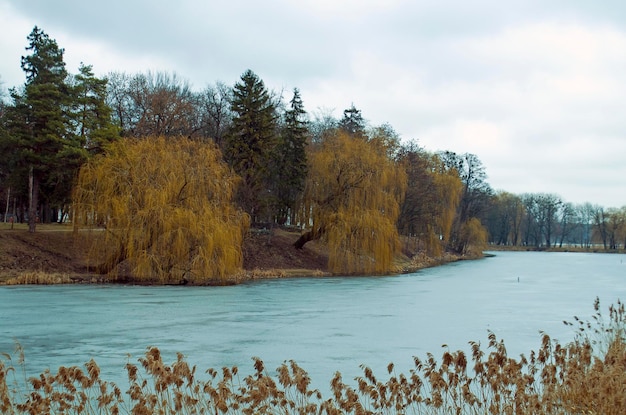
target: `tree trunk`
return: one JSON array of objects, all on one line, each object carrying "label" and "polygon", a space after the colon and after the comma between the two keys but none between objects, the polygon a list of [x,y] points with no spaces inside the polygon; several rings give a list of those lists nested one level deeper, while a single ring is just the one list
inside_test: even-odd
[{"label": "tree trunk", "polygon": [[325,230],[324,226],[319,228],[310,230],[310,231],[303,234],[300,237],[294,244],[294,247],[298,249],[302,249],[306,243],[311,242],[309,241],[320,239],[323,234],[324,234]]},{"label": "tree trunk", "polygon": [[36,176],[33,171],[33,167],[30,165],[29,174],[29,199],[28,218],[29,232],[34,233],[36,229],[37,215],[38,196],[39,186],[39,180]]},{"label": "tree trunk", "polygon": [[10,204],[11,187],[8,187],[7,192],[7,200],[4,218],[4,219],[5,224],[8,220],[8,215]]}]

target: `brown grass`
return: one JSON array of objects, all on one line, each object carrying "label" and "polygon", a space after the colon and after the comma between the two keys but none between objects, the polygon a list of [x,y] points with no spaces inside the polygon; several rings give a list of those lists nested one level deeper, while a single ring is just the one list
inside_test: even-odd
[{"label": "brown grass", "polygon": [[15,367],[23,366],[23,352],[17,347],[17,364],[13,365],[10,354],[0,360],[0,412],[4,414],[240,414],[559,414],[623,414],[626,407],[626,315],[622,302],[610,307],[608,321],[603,318],[597,299],[593,322],[565,323],[576,327],[578,334],[572,343],[561,345],[544,333],[540,349],[517,359],[508,356],[503,342],[490,332],[486,351],[476,342],[471,342],[470,356],[462,351],[444,352],[438,361],[429,353],[424,360],[415,357],[415,366],[408,374],[396,373],[393,364],[389,364],[385,379],[379,378],[367,366],[362,366],[363,375],[355,379],[356,388],[346,384],[338,371],[331,381],[331,396],[324,398],[319,391],[311,388],[308,373],[292,361],[283,363],[273,376],[269,375],[260,359],[254,357],[254,372],[244,377],[237,367],[225,367],[220,370],[209,369],[201,376],[180,353],[171,365],[164,363],[158,348],[149,348],[138,364],[126,363],[129,386],[124,392],[116,385],[101,379],[98,365],[92,360],[82,367],[60,367],[56,373],[46,372],[20,383]]}]

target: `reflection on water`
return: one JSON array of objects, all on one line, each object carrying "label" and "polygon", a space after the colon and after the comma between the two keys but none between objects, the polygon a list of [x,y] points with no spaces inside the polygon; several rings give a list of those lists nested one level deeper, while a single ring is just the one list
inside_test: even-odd
[{"label": "reflection on water", "polygon": [[561,322],[577,316],[585,319],[592,315],[594,297],[599,296],[604,309],[619,298],[626,299],[626,266],[623,255],[559,253],[507,252],[480,261],[465,261],[401,276],[291,279],[263,281],[229,287],[52,286],[0,287],[0,352],[12,352],[14,339],[24,347],[28,374],[34,374],[63,365],[81,365],[93,357],[101,367],[102,378],[126,385],[123,367],[129,357],[134,362],[150,346],[159,346],[166,362],[175,361],[175,352],[181,352],[202,370],[237,365],[244,374],[252,373],[252,357],[257,356],[264,360],[268,369],[275,369],[282,361],[293,359],[311,375],[314,385],[323,388],[338,369],[346,380],[361,374],[359,364],[366,364],[382,376],[388,363],[395,362],[397,371],[408,372],[415,356],[423,357],[428,351],[439,357],[443,343],[453,350],[468,348],[467,341],[477,340],[485,344],[488,330],[505,340],[509,354],[516,357],[538,347],[540,329],[562,341],[570,340],[574,333]]}]

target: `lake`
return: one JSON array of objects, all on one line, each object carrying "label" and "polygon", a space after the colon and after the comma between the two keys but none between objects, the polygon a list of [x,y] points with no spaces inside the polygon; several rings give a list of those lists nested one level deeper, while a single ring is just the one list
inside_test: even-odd
[{"label": "lake", "polygon": [[574,339],[573,329],[564,325],[563,320],[573,321],[574,315],[587,320],[593,313],[594,298],[600,298],[603,313],[608,315],[608,306],[626,297],[626,256],[615,254],[521,252],[496,252],[494,257],[473,261],[463,261],[400,276],[368,277],[334,277],[267,280],[226,287],[159,287],[104,285],[33,286],[0,287],[0,352],[13,353],[15,340],[24,347],[27,375],[35,375],[47,368],[55,370],[61,365],[82,365],[93,357],[100,366],[102,378],[127,387],[124,365],[127,361],[136,362],[150,345],[159,347],[167,363],[174,362],[176,352],[181,352],[202,372],[209,368],[237,365],[243,375],[253,373],[252,356],[260,357],[271,372],[283,361],[293,359],[310,374],[315,387],[325,389],[335,371],[340,371],[346,381],[361,374],[360,364],[368,365],[383,378],[388,362],[394,362],[397,372],[407,373],[413,366],[413,356],[424,358],[429,351],[439,358],[444,344],[451,350],[469,350],[468,340],[486,344],[489,330],[505,341],[509,355],[516,357],[540,346],[540,329],[563,342]]}]

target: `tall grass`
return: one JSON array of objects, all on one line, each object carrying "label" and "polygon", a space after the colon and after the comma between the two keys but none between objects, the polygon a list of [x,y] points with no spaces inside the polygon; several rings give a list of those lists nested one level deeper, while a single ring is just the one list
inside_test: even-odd
[{"label": "tall grass", "polygon": [[23,353],[18,346],[15,365],[8,354],[0,362],[0,413],[6,414],[330,414],[626,414],[626,313],[620,301],[610,307],[608,320],[601,314],[599,301],[595,300],[593,321],[565,322],[576,328],[577,334],[571,343],[562,345],[543,333],[540,348],[516,359],[508,356],[504,342],[489,332],[486,348],[477,342],[470,342],[470,353],[445,351],[439,360],[429,353],[424,359],[414,358],[414,367],[406,374],[396,372],[392,363],[382,378],[377,377],[369,367],[362,366],[363,374],[354,380],[353,386],[344,382],[338,371],[330,382],[330,396],[325,397],[311,385],[308,373],[292,361],[284,362],[273,375],[268,374],[261,359],[255,358],[253,373],[243,377],[237,367],[225,367],[220,370],[210,369],[200,376],[180,353],[173,364],[165,364],[158,348],[149,348],[138,364],[127,362],[128,388],[123,392],[119,386],[101,379],[98,365],[92,359],[82,367],[60,367],[56,373],[46,371],[39,376],[26,379],[23,373]]}]

